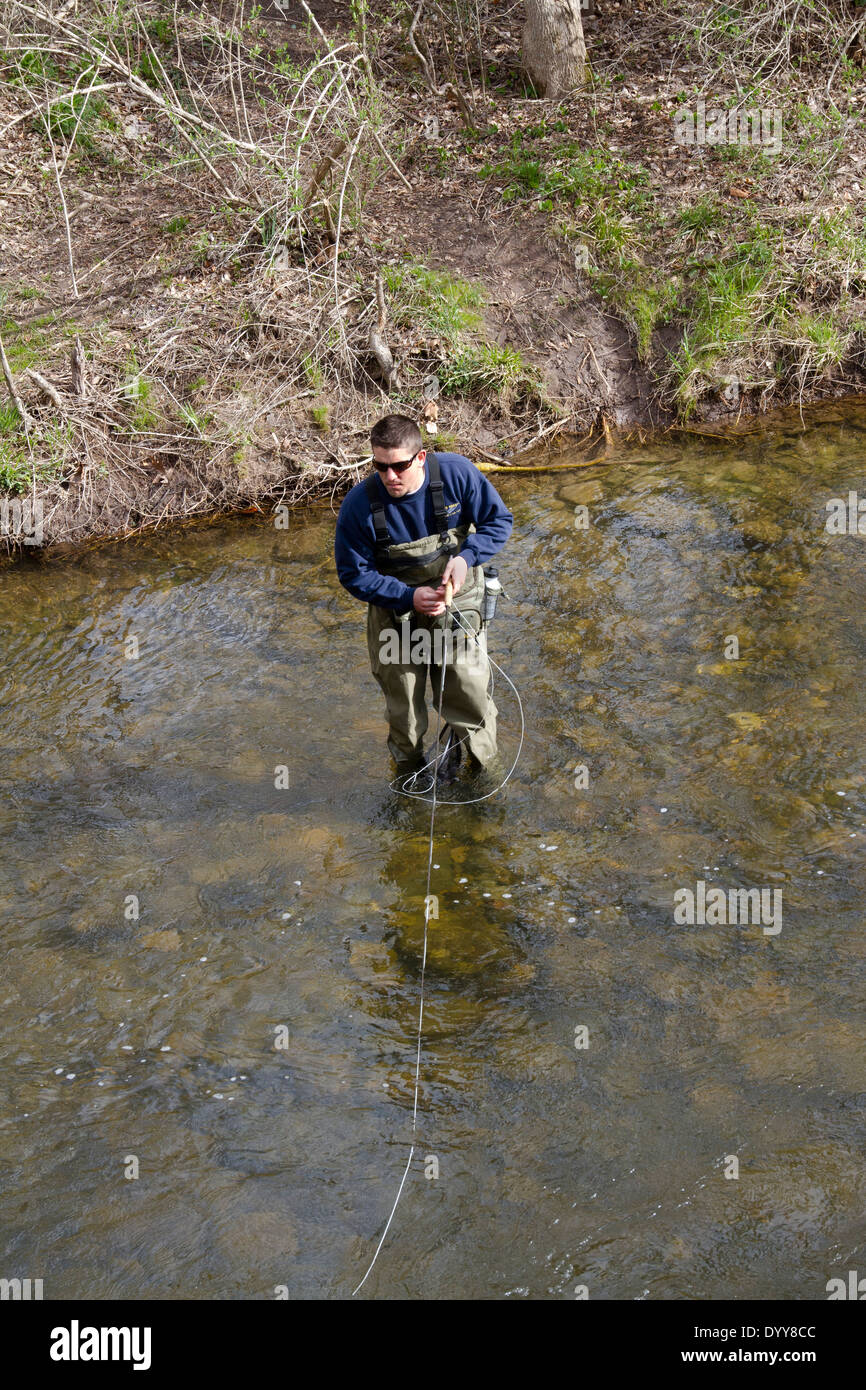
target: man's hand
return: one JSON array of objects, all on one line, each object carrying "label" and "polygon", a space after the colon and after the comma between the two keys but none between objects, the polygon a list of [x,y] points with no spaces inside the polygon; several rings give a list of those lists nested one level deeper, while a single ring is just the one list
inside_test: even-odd
[{"label": "man's hand", "polygon": [[441,589],[435,589],[429,586],[420,586],[415,589],[413,595],[413,607],[417,612],[430,616],[439,616],[445,612],[444,595],[444,583]]},{"label": "man's hand", "polygon": [[444,599],[445,584],[451,579],[454,594],[459,593],[466,579],[468,572],[468,564],[460,555],[450,557],[441,579],[439,591]]},{"label": "man's hand", "polygon": [[447,582],[451,579],[454,595],[458,593],[463,586],[468,572],[467,562],[459,556],[453,556],[448,562],[439,584],[435,589],[429,586],[420,586],[414,590],[413,603],[416,611],[432,616],[439,616],[445,612],[445,590]]}]

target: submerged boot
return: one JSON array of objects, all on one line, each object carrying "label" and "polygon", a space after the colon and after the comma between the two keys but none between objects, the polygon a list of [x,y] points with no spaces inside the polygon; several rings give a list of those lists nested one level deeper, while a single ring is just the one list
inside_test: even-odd
[{"label": "submerged boot", "polygon": [[462,760],[462,745],[453,730],[446,723],[441,731],[438,744],[434,746],[429,755],[428,760],[431,764],[435,760],[436,777],[438,785],[447,785],[455,780]]},{"label": "submerged boot", "polygon": [[429,769],[427,774],[420,772],[425,766],[425,758],[423,752],[419,752],[414,759],[396,760],[396,771],[394,782],[397,790],[404,790],[415,791],[420,790],[419,784],[429,779]]}]

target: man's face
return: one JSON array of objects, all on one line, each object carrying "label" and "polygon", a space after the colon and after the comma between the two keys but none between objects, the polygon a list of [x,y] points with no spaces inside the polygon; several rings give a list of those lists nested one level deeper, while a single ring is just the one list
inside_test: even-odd
[{"label": "man's face", "polygon": [[[410,467],[399,473],[391,466],[385,471],[379,471],[379,476],[390,495],[397,498],[409,495],[420,487],[424,478],[424,462],[426,455],[426,449],[420,449]],[[374,445],[372,452],[374,460],[383,464],[403,463],[411,456],[411,446],[393,449],[385,449]]]}]

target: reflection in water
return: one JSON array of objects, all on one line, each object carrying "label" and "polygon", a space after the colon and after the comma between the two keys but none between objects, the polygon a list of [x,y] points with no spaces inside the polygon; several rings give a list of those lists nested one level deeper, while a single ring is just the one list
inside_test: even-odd
[{"label": "reflection in water", "polygon": [[[417,1166],[366,1292],[379,1297],[573,1297],[578,1282],[599,1298],[818,1298],[830,1276],[865,1261],[861,1154],[864,1103],[862,873],[866,541],[824,532],[825,500],[865,486],[866,412],[827,413],[808,433],[793,424],[731,444],[701,443],[579,472],[496,480],[516,516],[491,649],[518,684],[527,710],[527,745],[512,783],[492,802],[439,809],[433,882],[441,913],[430,926]],[[395,1192],[409,1139],[429,808],[391,795],[379,694],[366,667],[362,609],[339,589],[330,559],[334,517],[326,510],[300,518],[289,533],[240,522],[92,553],[75,563],[6,572],[2,585],[3,1027],[6,1058],[2,1272],[44,1278],[46,1297],[200,1297],[347,1296],[366,1266]],[[697,883],[782,889],[785,925],[775,938],[755,926],[674,925],[673,893]],[[513,696],[500,689],[503,757],[517,731]],[[439,1157],[440,1179],[424,1180],[424,1155]],[[739,1180],[723,1176],[729,1154],[740,1158]],[[128,1155],[139,1158],[139,1179],[123,1177]]]}]

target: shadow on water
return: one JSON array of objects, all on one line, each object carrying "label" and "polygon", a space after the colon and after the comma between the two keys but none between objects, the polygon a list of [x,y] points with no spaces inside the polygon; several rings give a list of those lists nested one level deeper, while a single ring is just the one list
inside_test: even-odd
[{"label": "shadow on water", "polygon": [[[864,656],[866,644],[866,540],[825,531],[826,500],[866,488],[866,412],[828,410],[807,429],[785,420],[741,440],[656,446],[593,470],[497,480],[516,516],[491,650],[519,686],[528,718],[523,760],[500,797],[437,812],[415,1170],[365,1296],[570,1298],[581,1283],[597,1298],[823,1298],[826,1280],[866,1259],[861,1151],[866,1091],[863,1025]],[[366,666],[362,611],[335,582],[331,515],[308,515],[286,533],[242,522],[90,553],[74,564],[7,572],[0,597],[3,829],[2,1027],[6,1056],[3,1273],[45,1279],[46,1297],[250,1297],[348,1297],[373,1252],[409,1152],[430,807],[391,794],[379,694]],[[674,920],[675,893],[704,886],[781,891],[782,925]],[[518,736],[515,703],[503,682],[496,691],[506,761]]]}]

